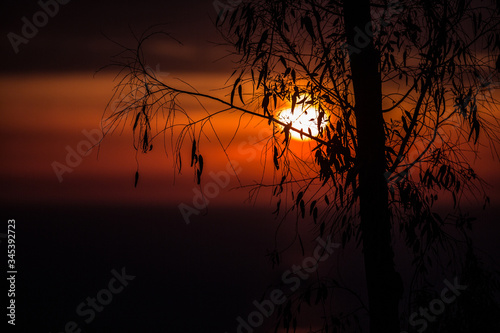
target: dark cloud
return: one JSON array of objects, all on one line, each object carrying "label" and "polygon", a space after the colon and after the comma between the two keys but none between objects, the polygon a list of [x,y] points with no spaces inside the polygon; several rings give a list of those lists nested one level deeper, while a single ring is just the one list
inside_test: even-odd
[{"label": "dark cloud", "polygon": [[[28,44],[18,44],[19,52],[16,54],[7,34],[12,33],[22,37],[22,29],[25,24],[24,17],[31,23],[37,18],[43,20],[43,16],[37,15],[42,9],[39,3],[16,3],[9,1],[3,4],[1,18],[3,23],[0,32],[3,36],[0,45],[3,60],[0,64],[0,72],[26,72],[81,71],[94,71],[110,62],[110,57],[120,51],[119,47],[111,42],[107,37],[129,47],[135,45],[134,34],[138,36],[152,26],[159,25],[153,30],[162,30],[169,33],[184,44],[184,46],[174,45],[180,49],[185,48],[189,51],[172,49],[168,52],[163,52],[161,62],[170,64],[173,69],[184,71],[220,71],[228,67],[226,62],[213,62],[222,56],[223,49],[214,47],[212,42],[220,39],[213,23],[215,11],[212,1],[163,1],[127,2],[109,1],[103,2],[74,0],[65,5],[60,5],[57,13],[48,19],[47,24],[37,28],[38,32],[31,38],[27,38]],[[168,39],[164,39],[165,45],[172,45]],[[40,3],[52,2],[43,0]]]}]

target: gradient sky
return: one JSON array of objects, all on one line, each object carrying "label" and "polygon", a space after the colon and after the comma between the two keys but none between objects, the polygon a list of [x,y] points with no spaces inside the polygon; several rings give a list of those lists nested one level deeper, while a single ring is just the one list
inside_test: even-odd
[{"label": "gradient sky", "polygon": [[[148,156],[139,156],[141,171],[141,187],[131,190],[129,186],[136,169],[135,151],[132,149],[130,131],[114,135],[102,145],[98,159],[96,149],[71,173],[65,173],[61,185],[52,169],[53,161],[64,163],[67,154],[66,145],[75,149],[85,137],[81,131],[99,129],[103,111],[112,94],[115,71],[105,70],[96,74],[98,69],[111,63],[111,56],[121,50],[104,36],[133,47],[135,43],[131,31],[138,33],[158,22],[165,23],[165,29],[185,44],[181,46],[172,40],[164,39],[153,45],[149,65],[159,70],[171,80],[179,77],[206,92],[225,83],[233,63],[218,60],[224,53],[224,47],[214,48],[212,43],[218,36],[211,22],[215,10],[210,2],[151,2],[146,4],[98,3],[94,6],[88,3],[73,1],[59,8],[59,13],[49,21],[27,45],[20,45],[18,54],[14,53],[8,40],[3,40],[2,47],[4,56],[1,65],[2,136],[12,144],[2,144],[2,152],[10,157],[1,166],[9,175],[10,193],[7,200],[49,200],[122,201],[126,196],[130,200],[162,202],[160,187],[167,188],[172,184],[174,173],[171,167],[173,163],[158,149]],[[23,24],[21,17],[28,17],[41,8],[37,6],[13,5],[2,29],[3,36],[12,31],[18,34]],[[191,170],[185,168],[179,181],[186,180],[185,185],[192,181]],[[216,147],[206,145],[206,158],[222,152]],[[185,106],[193,109],[189,112],[201,112],[200,107],[191,102]],[[86,184],[85,191],[74,192],[74,184]],[[175,190],[178,199],[180,194],[187,186],[177,186]],[[230,128],[222,125],[222,135],[228,135]],[[104,181],[108,186],[103,190],[100,186]],[[22,179],[30,179],[29,184]]]},{"label": "gradient sky", "polygon": [[[191,223],[188,227],[178,209],[180,203],[192,204],[195,186],[192,169],[185,167],[181,176],[174,172],[172,159],[166,157],[159,140],[151,154],[139,157],[140,179],[137,189],[133,185],[137,163],[129,129],[110,135],[100,147],[99,154],[96,148],[59,181],[52,167],[53,162],[65,163],[68,147],[75,150],[86,138],[82,132],[100,128],[103,112],[112,95],[114,73],[110,70],[95,73],[111,61],[111,57],[121,50],[106,37],[129,46],[135,46],[132,32],[139,34],[153,24],[165,24],[164,29],[183,42],[182,46],[167,39],[154,46],[147,64],[167,74],[169,81],[179,77],[207,92],[224,84],[232,71],[232,62],[219,60],[225,53],[225,47],[213,47],[220,40],[212,22],[216,12],[211,1],[153,1],[129,4],[116,1],[96,2],[74,0],[59,8],[59,12],[16,54],[6,35],[11,32],[20,33],[24,17],[30,18],[41,9],[36,3],[22,4],[11,1],[2,4],[0,83],[0,151],[2,158],[0,173],[2,216],[18,220],[18,260],[23,272],[19,279],[19,322],[30,330],[60,332],[67,321],[80,319],[75,315],[75,308],[81,301],[95,293],[107,282],[111,269],[124,267],[137,277],[137,282],[90,324],[81,326],[86,332],[117,331],[184,332],[236,332],[237,316],[246,316],[254,310],[252,302],[264,294],[271,283],[278,284],[283,271],[295,263],[296,250],[283,259],[283,267],[273,271],[265,255],[274,245],[274,232],[278,223],[270,216],[269,195],[261,195],[264,205],[246,203],[247,191],[229,191],[239,183],[232,175],[230,185],[211,201],[205,214],[191,217]],[[262,146],[255,141],[261,130],[256,122],[241,130],[229,152],[232,158],[240,161],[243,169],[239,180],[248,182],[260,176]],[[203,152],[206,161],[205,174],[226,170],[227,160],[218,145],[204,144]],[[231,117],[217,123],[219,135],[227,141],[235,131]],[[191,101],[187,102],[190,112],[202,111]],[[261,327],[262,331],[272,323],[270,319]],[[283,236],[290,239],[290,233],[285,230]]]},{"label": "gradient sky", "polygon": [[[130,129],[108,135],[99,149],[95,149],[59,181],[53,169],[53,162],[65,163],[69,148],[76,149],[86,138],[82,131],[99,129],[103,112],[112,95],[114,72],[110,70],[96,71],[111,62],[111,57],[121,50],[107,38],[134,47],[133,33],[139,35],[153,24],[164,24],[164,29],[184,45],[168,39],[157,40],[152,45],[147,64],[166,73],[167,80],[183,79],[202,91],[208,92],[223,85],[234,68],[230,58],[221,59],[227,47],[213,45],[222,42],[213,24],[216,13],[212,1],[146,1],[138,2],[73,0],[60,8],[27,44],[21,44],[17,55],[7,37],[10,32],[20,34],[24,17],[30,19],[41,9],[35,1],[28,3],[6,0],[1,4],[0,121],[0,180],[3,214],[24,224],[19,235],[21,245],[20,260],[25,269],[22,318],[29,318],[32,311],[38,319],[49,318],[40,328],[59,332],[81,299],[97,291],[107,281],[110,269],[126,266],[138,276],[137,288],[130,286],[130,295],[114,302],[88,329],[119,327],[141,327],[138,321],[145,317],[152,332],[163,332],[154,323],[155,319],[176,331],[236,332],[236,316],[252,312],[252,301],[261,297],[270,283],[277,283],[282,272],[299,260],[297,249],[292,250],[278,269],[272,270],[265,256],[266,250],[272,248],[277,221],[272,218],[269,193],[263,192],[254,205],[245,201],[249,194],[243,190],[229,190],[239,185],[233,174],[230,185],[211,200],[207,215],[193,217],[191,225],[187,226],[177,208],[180,203],[191,204],[196,190],[192,169],[185,167],[180,176],[174,172],[171,155],[166,156],[159,141],[149,155],[135,155]],[[228,152],[230,157],[241,165],[240,181],[245,185],[261,178],[263,161],[259,158],[264,147],[255,139],[266,127],[256,121],[250,121],[239,133]],[[491,184],[492,210],[481,214],[476,237],[483,243],[487,251],[498,251],[495,244],[498,218],[500,178],[498,163],[489,153],[475,163],[479,174]],[[212,143],[204,142],[202,151],[207,162],[205,174],[226,169],[227,159],[211,135]],[[234,132],[237,114],[215,123],[223,142],[229,142]],[[350,267],[343,267],[343,278],[355,285],[363,274],[359,263],[352,259]],[[203,111],[192,100],[185,105],[194,113]],[[138,161],[140,173],[138,188],[134,188],[134,177]],[[148,304],[138,310],[134,305],[142,296]],[[42,292],[45,283],[60,291]],[[283,238],[291,237],[292,226],[284,229]],[[341,254],[348,262],[357,252]],[[156,293],[163,294],[163,303],[154,299]],[[198,316],[202,323],[191,322],[192,316]],[[308,220],[301,229],[312,230]],[[314,244],[312,235],[308,243],[311,248]],[[304,149],[295,142],[297,151]],[[186,144],[186,157],[190,147]]]}]

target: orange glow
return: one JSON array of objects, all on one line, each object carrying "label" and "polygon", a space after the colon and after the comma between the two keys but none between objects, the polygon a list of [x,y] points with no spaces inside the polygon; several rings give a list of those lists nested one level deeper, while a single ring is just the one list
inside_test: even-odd
[{"label": "orange glow", "polygon": [[[136,153],[132,145],[131,120],[124,123],[113,133],[106,137],[99,149],[95,149],[76,166],[62,175],[64,181],[60,184],[52,166],[53,161],[66,165],[68,149],[76,150],[86,138],[82,132],[101,128],[101,124],[104,108],[109,101],[115,83],[111,74],[82,73],[64,74],[40,74],[6,75],[0,76],[0,106],[3,121],[0,125],[2,140],[0,150],[4,156],[0,169],[5,190],[2,196],[4,202],[88,202],[149,203],[154,202],[178,204],[182,202],[192,203],[196,185],[193,168],[189,166],[191,137],[187,137],[182,153],[183,170],[179,175],[175,169],[170,134],[158,136],[154,143],[154,150],[146,155]],[[257,179],[261,180],[265,171],[271,170],[266,176],[272,177],[272,147],[267,140],[272,137],[272,128],[265,121],[236,113],[228,113],[214,119],[211,127],[205,127],[200,146],[200,152],[206,161],[202,187],[211,182],[210,173],[219,174],[225,170],[229,159],[242,169],[238,175],[230,174],[230,184],[222,190],[220,196],[211,200],[211,205],[242,203],[248,196],[247,191],[229,191],[238,186],[252,183]],[[293,126],[317,136],[317,122],[317,111],[311,106],[304,111],[299,104],[292,115],[288,104],[282,108],[279,118],[286,123],[292,121]],[[177,73],[167,77],[173,84],[177,75],[202,91],[209,92],[214,86],[223,85],[227,78],[226,74]],[[313,161],[310,155],[314,145],[310,139],[300,140],[300,134],[291,132],[293,140],[290,146],[295,154],[309,161]],[[491,183],[498,184],[498,173],[491,161],[477,160],[474,166],[480,174],[489,179]],[[193,118],[203,117],[207,113],[195,99],[185,98],[182,104]],[[140,175],[139,186],[134,188],[133,176],[139,164]],[[205,103],[207,110],[217,110],[221,106]],[[163,125],[160,121],[153,124],[155,130],[161,129]],[[492,200],[499,197],[496,191],[492,191]],[[329,112],[327,118],[335,115]]]},{"label": "orange glow", "polygon": [[[132,125],[130,119],[122,123],[115,132],[108,135],[99,148],[94,149],[62,174],[63,181],[59,182],[53,167],[54,161],[67,166],[68,150],[78,151],[79,144],[87,139],[82,132],[100,129],[105,106],[109,103],[115,83],[113,74],[71,73],[67,74],[27,74],[16,76],[7,75],[1,76],[0,107],[4,121],[0,125],[0,130],[3,139],[0,148],[4,158],[0,167],[3,177],[2,182],[6,190],[2,194],[3,202],[21,202],[28,204],[35,202],[55,202],[102,203],[107,202],[145,204],[156,203],[177,205],[182,202],[192,204],[195,189],[199,187],[194,180],[194,169],[189,166],[191,141],[189,135],[181,152],[183,165],[181,175],[175,171],[170,131],[164,137],[161,133],[154,141],[154,150],[145,155],[134,151],[132,143]],[[261,178],[266,138],[272,133],[266,122],[259,122],[258,118],[244,117],[244,125],[238,127],[237,123],[241,119],[238,114],[226,114],[213,119],[212,127],[206,127],[200,143],[200,153],[205,157],[205,168],[202,187],[213,181],[209,173],[219,174],[225,170],[229,158],[242,168],[238,175],[230,174],[230,184],[221,191],[220,196],[211,200],[211,205],[244,202],[248,195],[245,191],[229,191],[235,187]],[[209,92],[213,85],[222,85],[227,78],[227,74],[178,73],[178,76],[204,91]],[[184,98],[183,105],[193,118],[199,118],[206,115],[206,111],[193,98]],[[138,187],[134,188],[133,177],[139,165],[140,177]],[[208,111],[218,110],[219,106],[212,103],[204,103]],[[161,129],[164,125],[160,120],[152,125],[155,131]],[[176,83],[174,73],[166,79]],[[224,154],[223,147],[228,147],[228,155]]]}]

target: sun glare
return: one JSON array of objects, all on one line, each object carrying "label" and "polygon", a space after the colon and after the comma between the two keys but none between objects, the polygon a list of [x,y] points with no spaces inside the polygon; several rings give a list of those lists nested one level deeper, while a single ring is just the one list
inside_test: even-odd
[{"label": "sun glare", "polygon": [[[282,110],[279,114],[279,120],[285,123],[289,123],[292,122],[292,127],[303,131],[304,134],[309,134],[309,132],[312,136],[316,136],[319,134],[317,121],[318,121],[319,114],[318,110],[311,107],[306,109],[298,107],[295,109],[293,115],[290,108]],[[303,135],[302,139],[300,133],[294,131],[290,131],[291,137],[297,140],[311,140]],[[327,116],[325,116],[321,124],[321,128],[324,128],[327,122]]]}]

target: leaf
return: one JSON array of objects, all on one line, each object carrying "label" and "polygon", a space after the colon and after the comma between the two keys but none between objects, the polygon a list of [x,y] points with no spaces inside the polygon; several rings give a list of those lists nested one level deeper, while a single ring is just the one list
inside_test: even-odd
[{"label": "leaf", "polygon": [[291,32],[290,31],[288,24],[286,22],[282,22],[284,23],[284,27],[287,32]]},{"label": "leaf", "polygon": [[139,176],[139,172],[137,171],[136,170],[135,177],[134,187],[137,187]]},{"label": "leaf", "polygon": [[299,94],[298,89],[296,89],[294,95],[293,93],[292,99],[291,112],[293,116],[294,110],[295,108],[297,103],[297,99],[300,95]]},{"label": "leaf", "polygon": [[472,120],[471,129],[468,140],[470,140],[472,136],[474,133],[475,132],[474,144],[478,144],[477,143],[479,137],[480,129],[480,124],[478,120],[476,119],[474,119]]},{"label": "leaf", "polygon": [[302,28],[304,25],[306,29],[309,34],[314,41],[315,39],[315,35],[311,18],[307,16],[304,16],[301,21],[302,25]]},{"label": "leaf", "polygon": [[231,105],[233,105],[234,97],[237,86],[241,79],[242,78],[238,78],[238,80],[237,78],[233,86],[233,88],[231,94]]},{"label": "leaf", "polygon": [[264,66],[260,71],[258,80],[257,85],[257,89],[259,88],[262,81],[264,77],[267,73],[267,68]]},{"label": "leaf", "polygon": [[148,132],[146,128],[146,131],[144,133],[143,142],[143,146],[142,148],[144,153],[146,153],[149,145]]},{"label": "leaf", "polygon": [[274,154],[273,158],[274,164],[277,170],[279,170],[278,153],[277,147],[275,145],[274,148]]},{"label": "leaf", "polygon": [[268,94],[267,93],[263,99],[262,103],[262,107],[264,111],[264,115],[268,114],[269,112],[268,110],[270,95]]},{"label": "leaf", "polygon": [[298,205],[300,201],[303,197],[304,193],[303,191],[300,191],[297,196],[296,201],[296,205]]},{"label": "leaf", "polygon": [[394,68],[397,68],[396,61],[395,63],[395,58],[393,54],[390,54],[390,60]]},{"label": "leaf", "polygon": [[180,151],[178,153],[179,169],[179,173],[181,171],[182,167],[182,159]]},{"label": "leaf", "polygon": [[483,205],[483,210],[485,210],[488,205],[489,207],[490,203],[490,199],[487,195],[485,198],[485,201]]},{"label": "leaf", "polygon": [[287,66],[285,58],[282,56],[280,56],[280,60],[284,67],[287,68]]},{"label": "leaf", "polygon": [[269,30],[265,30],[267,31],[264,31],[259,42],[256,50],[256,54],[260,54],[259,53],[264,43],[266,42],[269,35]]},{"label": "leaf", "polygon": [[252,65],[253,66],[262,58],[266,55],[266,52],[264,51],[262,51],[255,59]]},{"label": "leaf", "polygon": [[281,199],[277,202],[277,206],[276,210],[271,214],[275,214],[278,215],[280,210],[281,200]]},{"label": "leaf", "polygon": [[330,203],[329,199],[327,195],[325,195],[325,201],[328,206]]},{"label": "leaf", "polygon": [[444,177],[446,173],[447,167],[446,165],[442,165],[439,170],[437,175],[437,179],[440,181],[438,182],[442,182]]},{"label": "leaf", "polygon": [[310,206],[310,215],[312,215],[314,209],[317,201],[315,200],[313,201],[312,202]]},{"label": "leaf", "polygon": [[245,103],[242,96],[242,85],[239,85],[238,89],[238,93],[241,101],[243,105],[244,103],[245,105]]},{"label": "leaf", "polygon": [[203,171],[203,166],[204,164],[202,155],[200,154],[198,157],[199,165],[200,175]]},{"label": "leaf", "polygon": [[292,124],[291,122],[285,126],[283,132],[285,135],[285,137],[283,143],[286,145],[288,145],[290,138],[290,132]]},{"label": "leaf", "polygon": [[406,119],[403,115],[401,118],[403,123],[403,127],[406,133],[410,132],[409,131],[409,128],[407,122],[406,123]]},{"label": "leaf", "polygon": [[192,153],[191,158],[192,156],[191,163],[191,167],[193,167],[196,156],[196,141],[197,140],[193,139],[192,149]]},{"label": "leaf", "polygon": [[137,113],[135,121],[133,126],[133,130],[135,130],[138,124],[140,117],[141,113]]}]

